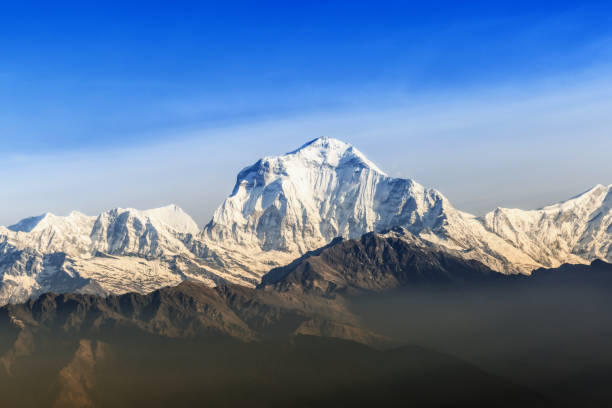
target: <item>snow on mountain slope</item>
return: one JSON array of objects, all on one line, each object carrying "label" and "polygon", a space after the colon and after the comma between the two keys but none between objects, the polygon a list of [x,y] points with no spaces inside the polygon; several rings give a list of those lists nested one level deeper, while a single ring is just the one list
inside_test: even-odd
[{"label": "snow on mountain slope", "polygon": [[144,211],[140,211],[133,209],[114,209],[101,214],[96,220],[91,231],[91,244],[93,250],[109,254],[130,255],[149,257],[158,257],[168,254],[180,253],[185,250],[184,244],[180,239],[181,235],[198,233],[197,225],[189,216],[176,206],[170,206],[162,208]]},{"label": "snow on mountain slope", "polygon": [[542,266],[557,266],[563,262],[585,263],[597,258],[612,261],[612,186],[599,186],[566,202],[532,211],[497,209],[481,218],[459,211],[439,192],[408,179],[389,177],[352,145],[326,137],[316,139],[287,154],[263,158],[240,172],[232,192],[215,212],[211,221],[201,231],[190,216],[173,205],[151,210],[113,209],[93,218],[74,212],[64,218],[49,214],[28,218],[8,227],[0,227],[0,303],[19,302],[46,291],[104,293],[147,292],[188,279],[198,280],[212,286],[225,281],[254,287],[271,268],[287,264],[308,251],[324,246],[336,237],[355,238],[372,231],[382,232],[399,226],[424,241],[469,259],[475,259],[502,273],[527,273]]},{"label": "snow on mountain slope", "polygon": [[206,226],[203,235],[215,242],[226,242],[265,251],[274,250],[300,253],[317,247],[340,235],[357,236],[369,231],[387,228],[400,224],[409,224],[415,229],[433,227],[442,221],[445,206],[450,205],[437,191],[424,188],[413,181],[389,178],[352,146],[334,139],[320,138],[295,151],[282,156],[265,158],[241,171],[234,190],[214,214],[212,221]]},{"label": "snow on mountain slope", "polygon": [[394,182],[354,147],[334,139],[320,138],[306,144],[299,149],[281,156],[264,158],[239,173],[233,192],[215,212],[213,218],[201,234],[202,243],[196,253],[206,259],[214,258],[222,267],[237,271],[244,270],[257,280],[270,268],[288,262],[307,251],[325,244],[338,235],[354,237],[375,229],[382,229],[409,222],[415,226],[433,226],[439,221],[445,199],[434,190],[425,189],[412,181]]},{"label": "snow on mountain slope", "polygon": [[434,189],[426,188],[412,180],[389,177],[352,146],[332,138],[319,138],[308,143],[299,149],[281,156],[264,158],[239,173],[233,192],[221,205],[201,235],[207,249],[226,261],[236,258],[238,254],[248,254],[249,263],[245,266],[244,259],[224,264],[226,268],[245,268],[258,277],[272,266],[282,265],[308,251],[324,245],[337,236],[356,238],[370,231],[381,231],[400,226],[429,241],[463,253],[466,257],[480,260],[497,270],[505,272],[526,272],[541,265],[499,237],[487,230],[472,216],[457,211],[443,195]]},{"label": "snow on mountain slope", "polygon": [[0,227],[0,304],[20,302],[32,296],[48,291],[62,292],[123,293],[130,291],[146,293],[164,286],[175,285],[188,278],[198,280],[213,286],[220,280],[241,283],[240,279],[220,271],[212,272],[209,267],[203,265],[183,243],[183,239],[199,232],[197,225],[186,213],[176,206],[168,206],[152,210],[116,209],[105,212],[96,217],[89,217],[75,211],[65,217],[48,214],[29,218],[9,227]]},{"label": "snow on mountain slope", "polygon": [[162,223],[180,233],[184,233],[197,234],[200,230],[196,222],[185,212],[179,207],[175,205],[168,205],[168,206],[142,211],[144,216]]},{"label": "snow on mountain slope", "polygon": [[89,244],[89,235],[95,219],[95,217],[90,217],[78,212],[74,211],[67,216],[58,216],[48,213],[35,217],[31,217],[23,220],[5,229],[0,226],[0,235],[4,235],[8,240],[12,244],[19,248],[30,248],[47,253],[68,251],[73,252],[87,252]]},{"label": "snow on mountain slope", "polygon": [[569,200],[537,210],[524,211],[526,210],[498,208],[484,216],[483,222],[486,228],[500,236],[546,267],[556,267],[563,263],[587,263],[595,259],[602,259],[612,262],[612,186],[597,185],[593,188]]}]

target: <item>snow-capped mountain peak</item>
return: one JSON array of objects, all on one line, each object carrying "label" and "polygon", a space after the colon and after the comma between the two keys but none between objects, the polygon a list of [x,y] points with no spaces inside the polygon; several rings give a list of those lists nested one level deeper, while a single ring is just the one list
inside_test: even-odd
[{"label": "snow-capped mountain peak", "polygon": [[46,219],[50,217],[56,217],[50,213],[45,213],[38,216],[29,217],[21,220],[15,224],[7,227],[10,230],[16,232],[30,232],[33,230]]},{"label": "snow-capped mountain peak", "polygon": [[176,231],[182,233],[190,233],[195,235],[199,232],[199,228],[196,222],[181,208],[174,204],[162,207],[143,211],[141,212],[146,216],[159,221],[170,227]]},{"label": "snow-capped mountain peak", "polygon": [[[383,231],[395,227],[402,227],[424,240],[469,258],[476,259],[501,272],[510,273],[527,273],[541,266],[557,266],[561,262],[586,262],[594,258],[612,259],[612,251],[608,245],[607,216],[597,217],[600,212],[610,213],[610,187],[600,185],[568,201],[535,211],[512,210],[500,208],[481,218],[456,210],[444,196],[435,189],[426,188],[412,180],[389,177],[350,144],[331,138],[316,139],[285,155],[264,158],[240,172],[233,192],[217,210],[201,236],[208,248],[220,258],[229,259],[241,253],[238,268],[248,269],[256,275],[273,264],[289,261],[305,252],[326,244],[337,236],[353,238],[370,231]],[[592,242],[592,234],[598,235],[594,249],[590,244],[580,250],[580,242]],[[539,224],[543,214],[550,214],[549,228]],[[591,220],[602,224],[596,227]],[[552,215],[563,212],[562,217]],[[231,263],[224,266],[232,269]]]},{"label": "snow-capped mountain peak", "polygon": [[185,248],[180,239],[181,234],[197,234],[199,230],[194,220],[175,204],[164,207],[142,211],[131,208],[124,209],[118,208],[100,214],[94,223],[91,233],[92,248],[96,251],[114,254],[124,254],[148,256],[160,256],[167,253],[173,253]]},{"label": "snow-capped mountain peak", "polygon": [[585,263],[594,259],[603,259],[612,260],[612,189],[612,185],[606,186],[600,184],[567,200],[535,210],[529,210],[498,208],[484,216],[483,223],[490,230],[523,251],[541,264],[548,267],[556,267],[563,263]]},{"label": "snow-capped mountain peak", "polygon": [[564,211],[574,208],[582,208],[587,211],[592,210],[606,204],[612,204],[612,185],[606,186],[598,184],[590,189],[569,199],[556,204],[544,207],[540,209],[547,212]]},{"label": "snow-capped mountain peak", "polygon": [[236,245],[260,248],[262,250],[276,250],[299,254],[326,243],[337,236],[355,237],[369,231],[393,226],[392,219],[412,217],[415,222],[434,219],[425,215],[432,210],[438,211],[445,199],[434,190],[424,188],[411,180],[391,179],[360,152],[351,145],[332,138],[318,138],[289,153],[280,156],[264,158],[240,172],[233,192],[217,210],[203,233],[207,238],[231,247]]},{"label": "snow-capped mountain peak", "polygon": [[48,212],[38,216],[30,217],[21,220],[15,224],[7,227],[7,229],[16,232],[23,232],[27,233],[40,231],[54,227],[61,229],[69,228],[75,225],[90,221],[92,217],[89,217],[77,211],[73,211],[67,216],[58,216]]},{"label": "snow-capped mountain peak", "polygon": [[[23,301],[29,297],[45,291],[93,291],[97,293],[123,293],[127,291],[147,292],[166,285],[177,284],[188,276],[181,268],[189,269],[194,256],[182,240],[199,232],[196,222],[176,205],[163,207],[144,211],[118,208],[107,211],[94,218],[75,211],[63,217],[48,213],[35,217],[27,218],[9,227],[0,227],[0,299],[0,303]],[[212,284],[211,280],[206,273],[191,277]]]},{"label": "snow-capped mountain peak", "polygon": [[7,228],[0,226],[0,236],[4,235],[5,241],[14,247],[20,249],[27,248],[46,253],[67,251],[80,253],[87,252],[89,247],[89,237],[95,218],[87,216],[74,210],[67,216],[58,216],[51,213],[46,213],[39,216],[26,218]]},{"label": "snow-capped mountain peak", "polygon": [[347,143],[334,138],[326,137],[319,137],[308,142],[297,149],[288,153],[281,157],[287,162],[297,160],[322,166],[341,167],[341,166],[362,167],[366,167],[383,175],[387,175],[381,169],[368,159],[357,149],[353,146]]},{"label": "snow-capped mountain peak", "polygon": [[412,180],[389,177],[355,148],[349,144],[332,138],[318,138],[287,154],[262,159],[240,172],[233,192],[219,207],[201,235],[207,247],[216,255],[216,259],[241,258],[238,268],[245,268],[244,261],[249,260],[246,266],[254,275],[259,276],[272,266],[288,262],[306,252],[326,244],[338,236],[354,238],[371,231],[381,231],[400,226],[414,233],[425,231],[443,231],[451,220],[464,221],[445,197],[434,189],[426,188]]}]

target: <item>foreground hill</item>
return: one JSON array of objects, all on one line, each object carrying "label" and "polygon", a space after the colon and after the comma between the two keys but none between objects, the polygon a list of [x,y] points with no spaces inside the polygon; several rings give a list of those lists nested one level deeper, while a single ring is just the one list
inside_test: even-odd
[{"label": "foreground hill", "polygon": [[495,272],[478,261],[465,259],[457,254],[427,243],[400,228],[383,234],[369,233],[358,239],[344,240],[339,238],[324,247],[306,254],[286,266],[273,269],[262,278],[261,288],[273,288],[281,292],[292,290],[329,296],[337,293],[355,295],[371,292],[381,292],[404,287],[425,287],[478,285],[487,283],[508,281],[513,278]]},{"label": "foreground hill", "polygon": [[[537,393],[486,372],[458,358],[419,347],[403,347],[382,351],[349,341],[297,335],[286,341],[243,343],[227,338],[206,341],[170,338],[134,333],[117,333],[111,338],[50,337],[40,344],[36,354],[22,358],[21,364],[14,366],[10,376],[0,372],[0,389],[3,405],[19,407],[49,406],[60,407],[128,407],[137,406],[160,407],[190,406],[227,407],[301,407],[374,406],[389,407],[402,406],[437,407],[441,406],[466,407],[484,404],[499,407],[553,407],[552,403]],[[53,358],[43,358],[52,352]],[[36,392],[30,392],[35,383]]]},{"label": "foreground hill", "polygon": [[[157,291],[149,295],[126,295],[104,299],[86,295],[48,295],[26,305],[10,306],[1,311],[0,388],[3,404],[18,407],[50,406],[61,407],[90,407],[145,406],[158,407],[206,405],[212,407],[337,406],[356,405],[397,406],[416,405],[421,407],[491,405],[502,407],[545,407],[554,405],[539,394],[490,374],[455,357],[418,347],[400,347],[382,351],[350,341],[333,338],[341,336],[365,339],[366,330],[327,320],[323,324],[314,322],[312,316],[329,313],[312,305],[300,310],[282,294],[276,297],[247,288],[214,290],[198,284],[183,284],[176,288]],[[298,334],[302,331],[316,336]],[[37,391],[31,392],[34,383]]]}]

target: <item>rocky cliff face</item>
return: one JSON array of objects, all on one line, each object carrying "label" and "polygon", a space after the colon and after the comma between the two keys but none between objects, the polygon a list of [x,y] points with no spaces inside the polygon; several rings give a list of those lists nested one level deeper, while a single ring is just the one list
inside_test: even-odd
[{"label": "rocky cliff face", "polygon": [[419,239],[405,230],[399,228],[385,234],[369,233],[357,239],[345,240],[338,238],[328,245],[318,250],[310,252],[286,266],[273,269],[262,278],[261,288],[273,288],[279,291],[297,291],[305,293],[314,293],[324,296],[334,296],[338,294],[350,294],[354,295],[387,291],[404,287],[457,287],[500,282],[507,278],[503,275],[495,272],[478,261],[468,260],[440,249]]}]

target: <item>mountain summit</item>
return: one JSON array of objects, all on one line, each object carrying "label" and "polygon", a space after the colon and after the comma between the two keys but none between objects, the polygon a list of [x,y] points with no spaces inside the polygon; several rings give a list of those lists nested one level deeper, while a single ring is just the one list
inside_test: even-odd
[{"label": "mountain summit", "polygon": [[113,209],[93,218],[74,211],[65,218],[49,214],[25,219],[9,227],[0,227],[0,303],[20,302],[45,291],[64,292],[73,291],[103,294],[133,292],[145,293],[189,279],[214,286],[223,281],[255,287],[270,269],[285,265],[309,251],[322,247],[337,237],[356,238],[370,232],[383,232],[400,227],[410,236],[422,243],[467,259],[476,260],[501,273],[528,273],[539,267],[555,267],[567,262],[587,263],[594,259],[612,260],[612,186],[599,185],[574,199],[538,210],[528,211],[499,208],[481,218],[459,211],[437,190],[425,187],[410,179],[390,177],[353,146],[336,139],[321,136],[284,155],[263,158],[239,172],[234,189],[215,212],[210,222],[200,231],[190,216],[174,205],[151,210]]},{"label": "mountain summit", "polygon": [[323,246],[336,237],[356,238],[370,231],[382,232],[397,227],[402,227],[433,245],[440,245],[465,257],[479,260],[497,270],[505,272],[526,272],[541,265],[498,236],[485,229],[475,217],[456,210],[438,190],[424,187],[411,179],[394,178],[387,175],[350,144],[331,138],[318,138],[285,155],[263,158],[240,172],[231,195],[224,201],[202,233],[201,238],[216,260],[223,259],[223,268],[248,270],[256,280],[269,268],[287,263],[308,251]]},{"label": "mountain summit", "polygon": [[288,153],[282,157],[286,160],[295,160],[310,161],[321,166],[342,167],[342,166],[359,167],[366,167],[384,175],[387,175],[370,161],[357,149],[351,145],[337,139],[326,137],[321,137],[312,140],[294,151]]},{"label": "mountain summit", "polygon": [[384,230],[399,225],[410,225],[413,229],[434,228],[443,222],[444,208],[449,205],[446,199],[434,189],[427,189],[411,180],[390,178],[360,152],[349,144],[330,138],[319,138],[308,143],[297,150],[281,156],[264,158],[240,172],[232,193],[219,208],[203,232],[204,237],[216,242],[247,247],[257,247],[264,251],[270,250],[283,251],[299,254],[325,244],[337,236],[356,237],[370,231]]},{"label": "mountain summit", "polygon": [[563,202],[535,210],[527,210],[498,208],[484,216],[483,222],[486,227],[543,265],[556,267],[564,263],[582,263],[586,260],[601,259],[612,260],[612,185],[606,186],[600,184],[585,192]]}]

